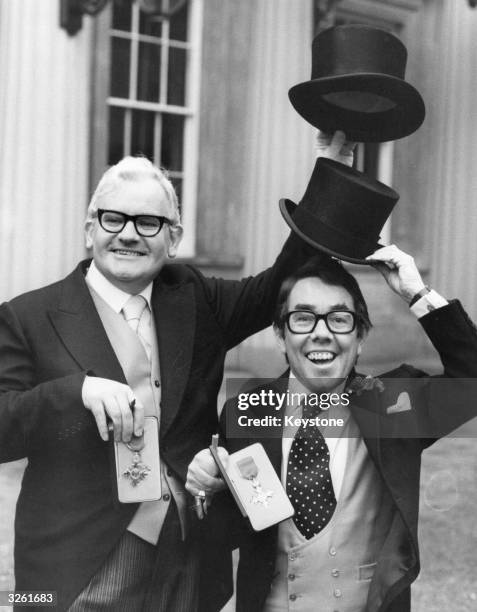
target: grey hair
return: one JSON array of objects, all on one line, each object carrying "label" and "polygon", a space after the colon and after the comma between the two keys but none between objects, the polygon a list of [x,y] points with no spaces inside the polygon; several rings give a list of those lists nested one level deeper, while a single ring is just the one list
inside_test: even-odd
[{"label": "grey hair", "polygon": [[172,220],[175,225],[180,225],[180,216],[178,198],[166,170],[158,168],[150,160],[143,156],[134,157],[132,156],[126,156],[117,163],[104,172],[91,198],[87,211],[86,222],[90,222],[97,216],[98,204],[101,198],[117,189],[125,181],[138,181],[150,179],[157,180],[164,190],[165,194],[173,209],[174,218]]}]

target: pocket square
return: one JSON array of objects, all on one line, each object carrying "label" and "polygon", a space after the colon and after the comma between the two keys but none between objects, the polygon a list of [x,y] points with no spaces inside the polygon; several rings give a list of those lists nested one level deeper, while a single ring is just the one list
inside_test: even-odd
[{"label": "pocket square", "polygon": [[395,404],[390,406],[386,410],[387,414],[392,414],[411,410],[411,404],[409,394],[406,392],[401,392],[399,395]]}]

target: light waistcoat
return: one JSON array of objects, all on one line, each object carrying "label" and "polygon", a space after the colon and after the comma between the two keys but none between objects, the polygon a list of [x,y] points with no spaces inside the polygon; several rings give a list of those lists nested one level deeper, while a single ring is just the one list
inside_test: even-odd
[{"label": "light waistcoat", "polygon": [[[147,356],[145,350],[139,338],[122,316],[114,311],[90,286],[89,289],[106,332],[123,371],[127,382],[145,408],[145,416],[156,416],[160,424],[160,404],[161,396],[159,380],[159,357],[154,322],[151,316],[152,331],[151,362]],[[161,486],[162,496],[160,500],[141,503],[130,524],[128,530],[152,544],[156,544],[166,515],[172,494],[176,503],[180,519],[183,539],[186,532],[186,493],[182,484],[164,468],[164,464],[161,461]]]},{"label": "light waistcoat", "polygon": [[298,530],[291,518],[278,525],[278,546],[274,580],[263,612],[282,612],[286,611],[309,612],[365,612],[369,588],[376,564],[376,560],[391,525],[394,510],[391,498],[373,464],[354,420],[350,419],[346,434],[349,438],[348,452],[343,483],[335,511],[331,520],[323,530],[308,541]]}]

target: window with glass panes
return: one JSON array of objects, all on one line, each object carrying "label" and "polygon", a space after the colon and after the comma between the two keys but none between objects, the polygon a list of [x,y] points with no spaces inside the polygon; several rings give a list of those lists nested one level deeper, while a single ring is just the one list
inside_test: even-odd
[{"label": "window with glass panes", "polygon": [[[107,164],[114,164],[125,155],[144,155],[160,166],[166,168],[179,196],[183,224],[185,228],[182,255],[193,255],[194,246],[195,216],[197,130],[199,88],[201,13],[201,0],[175,1],[180,9],[168,16],[148,14],[140,8],[140,2],[129,0],[116,0],[112,3],[109,32],[110,46],[109,51],[110,65],[109,72]],[[169,7],[169,0],[161,0],[165,13]]]}]

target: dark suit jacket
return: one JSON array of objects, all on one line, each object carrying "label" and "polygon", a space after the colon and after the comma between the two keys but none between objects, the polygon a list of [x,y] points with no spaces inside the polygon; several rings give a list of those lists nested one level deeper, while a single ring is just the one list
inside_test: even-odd
[{"label": "dark suit jacket", "polygon": [[[65,609],[99,568],[126,528],[137,508],[135,504],[114,504],[107,444],[101,440],[91,413],[84,408],[81,396],[82,385],[86,374],[127,382],[102,325],[84,280],[87,262],[83,262],[76,270],[62,281],[16,298],[0,306],[0,462],[29,457],[17,506],[15,529],[16,590],[53,590],[58,592],[58,609]],[[169,468],[184,481],[188,464],[196,453],[209,444],[211,435],[217,431],[217,395],[222,379],[226,351],[270,323],[277,292],[283,276],[308,256],[309,251],[300,240],[291,235],[273,267],[257,276],[237,281],[205,278],[194,267],[179,265],[165,266],[154,283],[152,304],[158,335],[162,389],[160,439],[161,455]]]},{"label": "dark suit jacket", "polygon": [[[476,394],[477,380],[477,331],[458,302],[453,302],[426,315],[420,321],[440,355],[444,368],[444,377],[430,377],[410,366],[404,365],[380,377],[385,387],[382,392],[377,388],[352,396],[350,409],[363,437],[370,456],[394,503],[396,511],[382,550],[377,560],[377,567],[370,587],[367,612],[406,612],[410,610],[410,585],[418,575],[420,567],[417,533],[419,503],[420,453],[439,437],[448,433],[477,414]],[[224,495],[213,503],[210,519],[216,522],[215,536],[218,548],[221,540],[228,540],[230,547],[240,546],[240,559],[237,584],[237,610],[241,612],[260,612],[269,592],[274,572],[278,528],[274,526],[261,532],[253,532],[239,514],[230,497]],[[233,452],[257,441],[262,443],[279,476],[281,472],[281,428],[277,425],[277,432],[268,427],[266,437],[260,428],[251,428],[241,439],[229,437],[226,442],[229,451]],[[253,408],[247,412],[239,411],[236,397],[226,403],[221,416],[221,430],[226,432],[228,418],[235,422],[239,414],[263,417],[268,414],[277,415],[275,409]],[[284,392],[287,387],[288,377],[284,376],[265,387]],[[410,400],[398,409],[394,408],[397,398],[404,392]],[[213,570],[225,576],[226,554]]]}]

